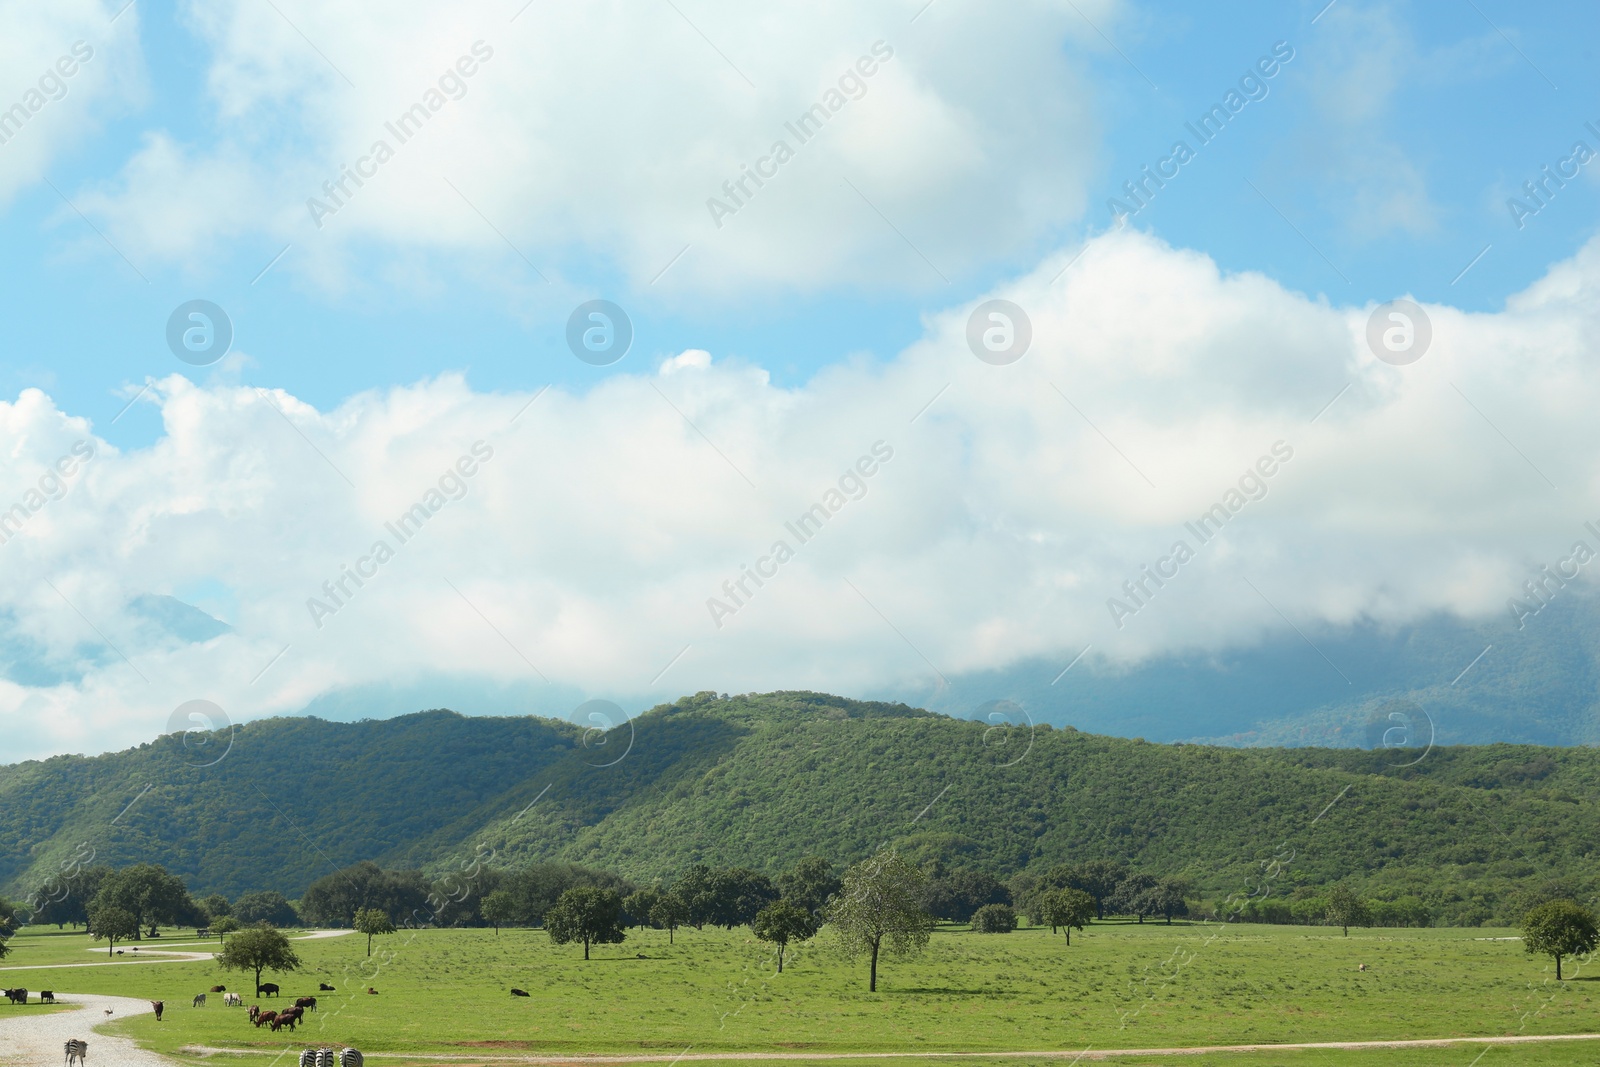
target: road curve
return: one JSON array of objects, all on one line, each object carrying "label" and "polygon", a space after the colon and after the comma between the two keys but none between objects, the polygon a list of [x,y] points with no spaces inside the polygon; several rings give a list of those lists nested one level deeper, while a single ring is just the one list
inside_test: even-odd
[{"label": "road curve", "polygon": [[18,1009],[15,1016],[0,1010],[0,1065],[7,1067],[57,1067],[64,1062],[64,1045],[69,1038],[78,1038],[88,1042],[88,1063],[104,1067],[176,1067],[175,1061],[140,1048],[130,1039],[97,1033],[92,1028],[109,1020],[151,1013],[150,1001],[121,997],[58,993],[56,998],[59,1003],[80,1005],[76,1010],[41,1014],[24,1014],[28,1009]]}]

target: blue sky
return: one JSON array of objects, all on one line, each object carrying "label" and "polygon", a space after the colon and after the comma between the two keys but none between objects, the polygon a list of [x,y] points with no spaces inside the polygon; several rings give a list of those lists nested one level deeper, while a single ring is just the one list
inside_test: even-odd
[{"label": "blue sky", "polygon": [[[526,698],[555,711],[592,696],[635,707],[697,688],[915,692],[1025,662],[1125,662],[1250,645],[1299,625],[1403,624],[1441,612],[1487,618],[1600,513],[1591,448],[1596,201],[1600,132],[1592,6],[1497,2],[1177,5],[1100,0],[1033,0],[992,11],[950,0],[739,7],[718,2],[410,5],[71,1],[2,11],[0,109],[21,101],[78,41],[94,52],[0,149],[0,398],[9,444],[3,499],[19,499],[78,439],[96,442],[95,460],[10,543],[0,707],[60,712],[22,746],[24,755],[151,737],[184,699],[213,698],[240,716],[354,706],[373,688],[495,704]],[[1122,586],[1280,441],[1300,456],[1238,526],[1132,623],[1108,608]],[[312,602],[480,439],[498,450],[377,584],[329,622]],[[829,530],[726,623],[711,603],[881,440],[896,454]],[[1407,295],[1428,309],[1434,349],[1411,368],[1376,359],[1361,340],[1374,306]],[[1013,300],[1033,318],[1033,349],[1004,368],[971,359],[967,315],[990,298]],[[222,306],[235,330],[230,355],[208,368],[177,360],[164,336],[173,309],[196,298]],[[626,358],[596,367],[567,348],[568,315],[593,298],[625,307],[635,332]],[[155,631],[136,606],[154,594],[193,603],[229,625],[226,635]],[[1111,204],[1183,142],[1187,158],[1119,227]],[[710,203],[783,140],[792,150],[728,217]],[[382,142],[392,151],[329,215],[323,186]],[[390,127],[421,100],[425,124],[402,139]],[[1192,128],[1219,105],[1227,125],[1203,143]],[[788,132],[816,104],[827,121],[811,138]],[[1541,168],[1577,167],[1558,189]]]},{"label": "blue sky", "polygon": [[[1043,252],[1102,231],[1110,217],[1104,203],[1166,150],[1277,41],[1289,42],[1295,54],[1251,105],[1133,223],[1176,246],[1202,250],[1228,271],[1260,271],[1288,288],[1356,305],[1407,293],[1472,309],[1492,309],[1577,248],[1592,230],[1597,186],[1587,172],[1519,231],[1504,201],[1580,138],[1600,143],[1583,123],[1597,120],[1594,9],[1580,5],[1318,3],[1296,5],[1233,3],[1202,13],[1178,4],[1133,4],[1104,13],[1086,38],[1064,42],[1063,51],[1084,73],[1085,105],[1099,135],[1066,147],[1089,162],[1087,181],[1061,195],[1084,206],[1010,253],[946,263],[949,286],[931,276],[865,293],[855,284],[766,285],[747,292],[656,292],[632,279],[601,249],[569,248],[535,261],[564,284],[508,294],[483,290],[479,272],[533,273],[504,246],[465,253],[400,242],[361,242],[352,252],[349,289],[334,294],[296,271],[304,240],[258,281],[251,281],[288,241],[252,232],[221,241],[204,255],[174,263],[128,253],[148,285],[41,181],[20,188],[4,214],[3,303],[7,392],[39,385],[121,443],[148,443],[159,423],[142,411],[106,426],[125,401],[118,388],[179,369],[160,341],[170,308],[193,295],[217,300],[236,320],[236,349],[250,353],[249,382],[281,388],[325,408],[356,392],[458,368],[483,390],[521,389],[556,382],[578,388],[690,347],[751,360],[791,385],[842,359],[890,357],[920,336],[925,312],[958,304],[1031,267]],[[140,2],[136,40],[112,38],[109,47],[137,54],[146,84],[138,102],[107,103],[99,131],[64,146],[46,175],[68,197],[111,180],[152,130],[203,147],[227,125],[206,85],[213,51],[182,4]],[[570,359],[561,336],[570,292],[618,298],[639,322],[635,350],[623,364],[599,372]],[[941,31],[936,7],[902,28],[891,6],[876,14],[881,25],[906,37],[905,53]],[[426,294],[384,283],[379,267],[399,256],[429,276]],[[295,116],[283,113],[273,137],[296,138]],[[1455,276],[1487,246],[1491,250],[1457,281]]]}]

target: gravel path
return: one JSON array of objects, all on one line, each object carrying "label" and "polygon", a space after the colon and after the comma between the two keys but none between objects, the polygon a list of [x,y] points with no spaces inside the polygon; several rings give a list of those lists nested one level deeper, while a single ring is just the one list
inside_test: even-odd
[{"label": "gravel path", "polygon": [[[150,1001],[121,997],[58,993],[57,1002],[81,1005],[78,1010],[41,1014],[23,1014],[27,1009],[18,1009],[15,1016],[0,1015],[0,1063],[8,1067],[60,1067],[64,1062],[64,1046],[69,1037],[85,1040],[88,1046],[87,1063],[91,1067],[174,1067],[174,1061],[141,1049],[131,1040],[97,1033],[92,1028],[108,1020],[151,1013]],[[110,1017],[104,1013],[108,1008],[114,1012]]]}]

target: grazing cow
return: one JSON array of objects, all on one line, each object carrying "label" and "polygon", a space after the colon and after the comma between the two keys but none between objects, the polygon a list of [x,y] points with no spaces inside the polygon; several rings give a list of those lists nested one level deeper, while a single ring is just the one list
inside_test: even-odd
[{"label": "grazing cow", "polygon": [[248,1014],[248,1018],[251,1023],[256,1023],[257,1020],[261,1013],[260,1005],[252,1005],[249,1010]]},{"label": "grazing cow", "polygon": [[207,997],[207,994],[201,993],[203,994],[198,994],[194,997],[192,1006],[197,1008],[205,1006]]},{"label": "grazing cow", "polygon": [[513,997],[529,997],[530,995],[527,991],[517,988],[512,988],[510,992]]},{"label": "grazing cow", "polygon": [[28,995],[28,991],[22,987],[15,989],[8,989],[3,992],[13,1005],[26,1005]]},{"label": "grazing cow", "polygon": [[225,1007],[242,1006],[242,998],[239,994],[233,993],[225,993]]},{"label": "grazing cow", "polygon": [[226,992],[225,986],[221,985],[212,986],[208,991],[210,993],[219,993]]},{"label": "grazing cow", "polygon": [[301,1014],[295,1010],[291,1009],[280,1014],[272,1025],[272,1030],[277,1030],[283,1027],[288,1027],[292,1032],[301,1020]]},{"label": "grazing cow", "polygon": [[330,992],[335,991],[335,987],[329,984],[323,983],[319,983],[319,991],[323,991]]},{"label": "grazing cow", "polygon": [[257,996],[279,996],[280,988],[277,984],[269,983],[257,985]]},{"label": "grazing cow", "polygon": [[300,997],[295,1002],[295,1008],[305,1009],[313,1011],[317,1009],[317,998],[313,997]]},{"label": "grazing cow", "polygon": [[152,1001],[151,1003],[157,1022],[161,1021],[164,1008],[164,1001]]},{"label": "grazing cow", "polygon": [[86,1064],[86,1056],[87,1046],[86,1042],[80,1039],[69,1039],[65,1044],[65,1055],[67,1067],[72,1067],[73,1063]]},{"label": "grazing cow", "polygon": [[278,1013],[273,1010],[262,1012],[258,1010],[253,1022],[258,1029],[263,1025],[271,1024],[275,1022]]},{"label": "grazing cow", "polygon": [[48,1003],[52,1004],[56,1003],[55,997],[52,991],[41,991],[41,1003]]},{"label": "grazing cow", "polygon": [[362,1054],[357,1050],[353,1048],[344,1048],[339,1055],[339,1067],[364,1067],[364,1062]]}]

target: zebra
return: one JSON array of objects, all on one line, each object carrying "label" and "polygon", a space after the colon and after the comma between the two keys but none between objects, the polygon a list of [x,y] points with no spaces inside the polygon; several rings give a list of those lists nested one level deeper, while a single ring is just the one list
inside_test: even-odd
[{"label": "zebra", "polygon": [[363,1055],[358,1050],[351,1048],[345,1048],[340,1052],[338,1060],[338,1067],[364,1067]]},{"label": "zebra", "polygon": [[74,1062],[86,1065],[86,1056],[87,1046],[86,1042],[80,1039],[68,1039],[65,1044],[65,1054],[67,1067],[71,1067]]},{"label": "zebra", "polygon": [[334,1051],[330,1048],[322,1048],[317,1051],[315,1067],[335,1067],[336,1059]]}]

